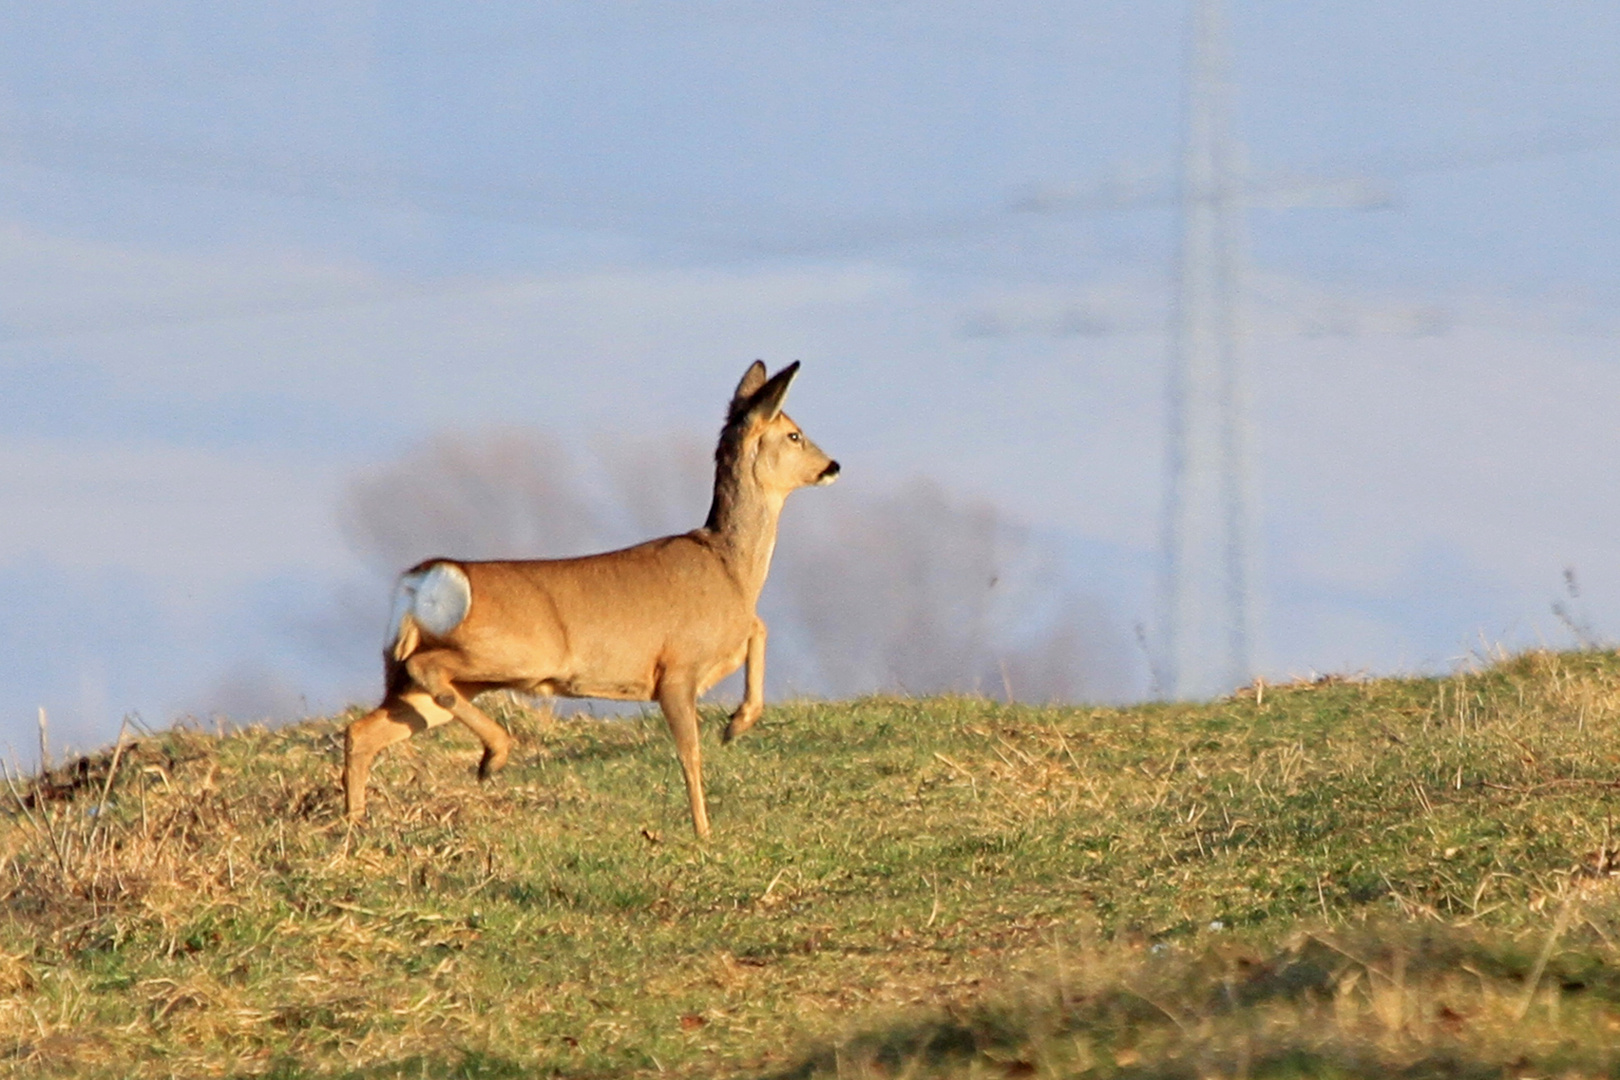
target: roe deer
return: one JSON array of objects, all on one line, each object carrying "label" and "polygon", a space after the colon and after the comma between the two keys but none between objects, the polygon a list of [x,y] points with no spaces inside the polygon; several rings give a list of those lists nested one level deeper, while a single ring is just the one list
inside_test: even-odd
[{"label": "roe deer", "polygon": [[347,728],[343,780],[349,817],[364,817],[367,778],[377,752],[424,729],[459,720],[475,733],[485,746],[478,776],[485,779],[504,765],[512,742],[506,731],[471,702],[482,691],[506,687],[532,694],[658,701],[674,740],[698,837],[710,833],[702,784],[697,697],[746,661],[745,695],[723,732],[726,742],[749,729],[762,715],[766,628],[755,612],[775,545],[778,521],[787,494],[800,487],[832,483],[841,470],[782,410],[783,398],[800,365],[796,361],[768,379],[764,365],[756,360],[738,383],[717,447],[713,502],[703,527],[616,551],[579,558],[467,562],[435,557],[405,572],[396,589],[383,702]]}]

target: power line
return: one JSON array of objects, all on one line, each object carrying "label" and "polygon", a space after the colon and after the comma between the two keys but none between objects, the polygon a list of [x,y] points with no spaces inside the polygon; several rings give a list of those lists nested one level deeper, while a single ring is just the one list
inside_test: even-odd
[{"label": "power line", "polygon": [[[1017,197],[1002,206],[949,213],[836,219],[776,214],[763,223],[756,204],[678,203],[668,200],[611,198],[538,179],[528,184],[466,184],[410,171],[354,168],[317,161],[268,160],[223,147],[189,146],[81,131],[0,129],[0,156],[49,170],[106,173],[162,183],[196,185],[282,197],[405,207],[424,213],[550,228],[636,232],[656,218],[660,230],[678,240],[758,256],[808,257],[959,240],[1006,231],[1020,221],[1050,215],[1085,217],[1184,206],[1185,184],[1157,175],[1110,179],[1082,187],[1042,188]],[[1601,117],[1449,148],[1395,151],[1371,157],[1324,162],[1319,168],[1258,175],[1248,172],[1227,179],[1242,205],[1382,207],[1395,200],[1389,180],[1588,153],[1620,146],[1620,117]],[[404,298],[480,291],[489,286],[455,284],[299,302],[230,304],[125,319],[101,318],[14,329],[0,344],[226,319],[267,317],[366,306]]]},{"label": "power line", "polygon": [[[662,231],[679,239],[765,255],[831,254],[966,237],[1010,228],[1023,215],[1095,216],[1179,206],[1180,182],[1165,175],[1113,178],[1078,186],[1044,186],[1011,198],[1003,205],[929,214],[887,214],[864,217],[822,217],[709,197],[693,200],[628,197],[540,179],[512,184],[470,184],[407,170],[267,159],[224,147],[180,144],[84,131],[0,128],[0,157],[51,170],[131,176],[151,182],[192,185],[290,198],[366,203],[444,216],[546,227],[626,232],[656,218]],[[1403,150],[1357,159],[1326,161],[1310,169],[1246,175],[1237,181],[1250,205],[1331,205],[1373,209],[1393,202],[1392,180],[1600,151],[1620,146],[1620,117],[1601,117],[1456,147]]]},{"label": "power line", "polygon": [[269,319],[384,306],[405,301],[438,299],[512,290],[512,282],[457,281],[434,285],[410,285],[325,296],[270,301],[258,300],[236,303],[202,304],[159,312],[135,313],[123,318],[102,316],[63,318],[57,320],[13,325],[9,332],[0,332],[0,349],[37,342],[128,333],[210,323]]}]

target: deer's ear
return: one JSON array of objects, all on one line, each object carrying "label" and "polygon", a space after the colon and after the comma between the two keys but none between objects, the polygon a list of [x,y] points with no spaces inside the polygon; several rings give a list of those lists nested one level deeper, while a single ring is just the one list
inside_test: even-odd
[{"label": "deer's ear", "polygon": [[774,419],[781,412],[786,393],[800,366],[800,361],[794,361],[769,379],[753,396],[747,406],[746,415],[750,422],[758,421],[766,422]]},{"label": "deer's ear", "polygon": [[767,381],[767,369],[761,360],[755,360],[746,371],[736,389],[732,402],[732,413],[740,412]]}]

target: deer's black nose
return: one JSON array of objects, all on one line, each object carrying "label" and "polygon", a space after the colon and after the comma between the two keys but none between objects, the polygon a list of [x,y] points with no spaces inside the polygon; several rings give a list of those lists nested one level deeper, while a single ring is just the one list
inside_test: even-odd
[{"label": "deer's black nose", "polygon": [[838,477],[841,471],[841,467],[837,461],[832,461],[823,471],[818,478],[817,482],[822,484],[829,483]]}]

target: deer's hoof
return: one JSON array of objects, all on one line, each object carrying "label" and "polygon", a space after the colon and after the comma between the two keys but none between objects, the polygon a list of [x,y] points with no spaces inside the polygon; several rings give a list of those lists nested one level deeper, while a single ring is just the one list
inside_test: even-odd
[{"label": "deer's hoof", "polygon": [[722,733],[722,744],[728,744],[751,728],[757,721],[758,715],[750,716],[739,713],[731,715],[728,723]]}]

